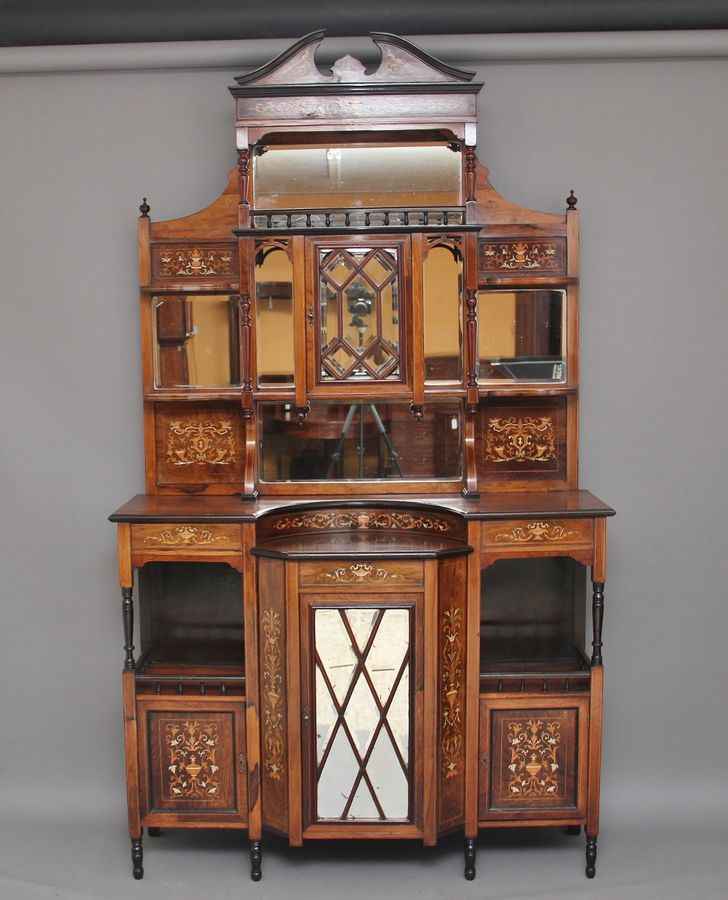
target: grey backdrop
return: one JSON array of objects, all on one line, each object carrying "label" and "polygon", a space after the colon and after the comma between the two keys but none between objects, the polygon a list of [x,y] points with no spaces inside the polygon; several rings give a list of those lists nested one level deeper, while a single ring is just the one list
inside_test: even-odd
[{"label": "grey backdrop", "polygon": [[[461,881],[459,840],[431,854],[376,850],[348,895],[358,898],[378,889],[374,873],[392,872],[410,883],[399,896],[525,896],[539,885],[542,896],[668,897],[721,897],[728,798],[726,711],[728,436],[726,388],[728,325],[728,181],[726,177],[728,58],[637,61],[481,63],[479,156],[503,196],[536,209],[559,212],[573,187],[582,213],[581,420],[581,484],[618,509],[610,523],[605,628],[606,684],[602,829],[597,881],[587,884],[582,873],[583,846],[545,837],[485,838],[476,888]],[[149,196],[153,218],[177,217],[199,209],[219,195],[234,160],[232,69],[4,76],[0,81],[0,347],[1,611],[0,807],[4,823],[0,889],[3,897],[199,896],[284,895],[286,890],[335,896],[342,853],[356,867],[360,851],[287,851],[277,842],[260,888],[246,887],[235,836],[165,837],[148,852],[144,887],[131,884],[126,836],[120,685],[122,635],[113,528],[105,517],[144,485],[136,281],[136,215],[142,196]]]}]

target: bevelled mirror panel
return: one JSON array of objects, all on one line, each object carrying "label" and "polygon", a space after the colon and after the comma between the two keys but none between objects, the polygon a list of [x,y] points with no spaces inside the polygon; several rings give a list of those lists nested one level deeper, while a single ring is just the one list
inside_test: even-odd
[{"label": "bevelled mirror panel", "polygon": [[481,291],[478,295],[479,382],[495,381],[563,383],[566,379],[566,293],[562,290],[513,290],[509,291]]},{"label": "bevelled mirror panel", "polygon": [[462,354],[462,320],[461,307],[463,264],[460,242],[456,238],[442,241],[430,248],[423,265],[423,300],[425,380],[427,384],[460,384],[463,377]]},{"label": "bevelled mirror panel", "polygon": [[294,325],[293,302],[293,267],[286,249],[273,245],[262,244],[256,247],[255,266],[255,280],[256,314],[255,318],[256,344],[257,382],[259,387],[291,386],[294,381]]},{"label": "bevelled mirror panel", "polygon": [[291,403],[260,402],[260,478],[265,482],[390,480],[395,479],[459,479],[462,473],[461,450],[462,432],[461,409],[459,401],[441,401],[426,404],[424,420],[416,422],[407,402],[381,402],[362,401],[353,403],[313,402],[302,425]]},{"label": "bevelled mirror panel", "polygon": [[462,203],[461,183],[462,157],[458,145],[442,143],[391,146],[377,145],[302,146],[274,145],[258,148],[253,160],[254,205],[256,209],[303,209],[357,207],[423,207],[456,206]]},{"label": "bevelled mirror panel", "polygon": [[152,297],[152,313],[154,353],[154,382],[156,388],[200,388],[213,389],[240,385],[240,358],[239,305],[237,296],[225,294],[205,295],[178,294]]}]

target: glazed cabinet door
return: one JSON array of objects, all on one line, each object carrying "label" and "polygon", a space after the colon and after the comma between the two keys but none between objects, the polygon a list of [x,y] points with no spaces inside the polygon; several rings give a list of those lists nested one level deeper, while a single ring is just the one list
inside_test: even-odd
[{"label": "glazed cabinet door", "polygon": [[416,836],[421,834],[422,765],[421,760],[422,725],[421,594],[350,594],[338,593],[302,595],[302,694],[303,796],[304,827],[312,837],[315,833],[391,829]]},{"label": "glazed cabinet door", "polygon": [[588,697],[562,697],[512,696],[483,696],[480,702],[480,751],[479,818],[480,822],[502,820],[513,821],[579,819],[585,815],[588,750]]},{"label": "glazed cabinet door", "polygon": [[247,822],[247,769],[245,756],[244,703],[239,700],[196,700],[186,696],[182,702],[174,698],[145,698],[138,701],[140,781],[143,825],[177,824],[233,827]]},{"label": "glazed cabinet door", "polygon": [[405,237],[392,235],[387,238],[369,237],[366,241],[353,238],[313,239],[306,244],[307,297],[311,298],[306,317],[309,325],[308,368],[308,391],[311,396],[341,396],[354,390],[368,397],[373,393],[401,392],[410,383],[409,356],[411,322],[408,315],[409,277],[409,243]]}]

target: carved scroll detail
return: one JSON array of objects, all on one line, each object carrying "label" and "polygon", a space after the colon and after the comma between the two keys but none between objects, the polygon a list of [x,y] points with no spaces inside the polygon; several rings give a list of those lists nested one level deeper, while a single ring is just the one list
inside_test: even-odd
[{"label": "carved scroll detail", "polygon": [[577,531],[569,531],[559,525],[542,522],[531,522],[524,526],[515,527],[510,531],[497,534],[493,539],[497,542],[522,543],[545,543],[562,541],[574,536],[579,536]]},{"label": "carved scroll detail", "polygon": [[263,636],[262,659],[262,697],[264,752],[263,764],[266,775],[270,778],[277,781],[281,780],[284,774],[283,691],[282,655],[279,641],[281,634],[281,618],[279,613],[268,608],[262,615],[262,632]]},{"label": "carved scroll detail", "polygon": [[150,535],[144,538],[144,544],[172,546],[208,545],[228,542],[227,536],[223,535],[215,536],[213,532],[208,529],[199,528],[192,526],[185,525],[170,529],[165,529],[158,534]]},{"label": "carved scroll detail", "polygon": [[187,721],[182,725],[175,722],[166,723],[165,739],[168,750],[169,763],[167,769],[169,774],[166,780],[170,798],[175,799],[203,798],[217,795],[220,787],[217,775],[220,766],[216,763],[216,751],[218,747],[217,726],[213,723],[201,723],[197,721]]},{"label": "carved scroll detail", "polygon": [[301,514],[278,519],[273,526],[277,531],[299,530],[304,528],[323,529],[378,529],[417,530],[431,531],[443,533],[451,530],[451,525],[446,521],[432,516],[376,512],[378,513],[343,513],[333,512],[329,513]]},{"label": "carved scroll detail", "polygon": [[557,458],[555,432],[552,418],[548,416],[538,417],[518,417],[513,416],[505,418],[492,418],[488,420],[485,451],[485,460],[494,463],[514,462],[518,463],[533,462],[545,462]]},{"label": "carved scroll detail", "polygon": [[229,420],[206,420],[190,421],[177,420],[170,422],[166,456],[168,462],[176,466],[186,466],[202,463],[214,465],[230,465],[236,461],[236,444],[232,424]]},{"label": "carved scroll detail", "polygon": [[462,707],[463,661],[461,640],[462,618],[462,609],[455,607],[451,607],[443,612],[442,625],[442,711],[441,734],[442,769],[445,779],[454,777],[462,773],[463,725]]},{"label": "carved scroll detail", "polygon": [[560,726],[559,722],[544,722],[540,720],[530,719],[526,721],[510,721],[508,725],[507,738],[510,754],[508,790],[510,795],[534,798],[548,798],[558,794],[560,787],[560,769],[557,757],[557,750],[561,741]]},{"label": "carved scroll detail", "polygon": [[376,583],[401,580],[402,576],[398,573],[393,572],[380,568],[375,569],[372,565],[363,563],[355,563],[349,566],[337,568],[331,571],[320,572],[316,580],[320,582],[330,583],[332,582],[345,584]]}]

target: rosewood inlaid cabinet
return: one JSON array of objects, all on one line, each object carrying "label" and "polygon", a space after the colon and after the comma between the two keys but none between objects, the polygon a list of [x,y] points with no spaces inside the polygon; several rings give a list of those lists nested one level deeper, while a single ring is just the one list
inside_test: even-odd
[{"label": "rosewood inlaid cabinet", "polygon": [[578,486],[578,212],[572,191],[562,214],[535,213],[497,195],[475,153],[479,83],[393,35],[371,34],[377,59],[366,66],[349,55],[325,68],[313,59],[324,34],[317,31],[234,85],[238,163],[220,197],[196,215],[155,222],[146,198],[140,207],[139,243],[146,489],[110,517],[117,524],[125,645],[123,691],[129,827],[134,877],[142,878],[142,837],[172,828],[238,828],[248,833],[253,880],[261,878],[263,835],[277,832],[295,846],[314,839],[417,839],[430,846],[448,831],[465,835],[465,878],[474,879],[477,834],[491,827],[554,826],[586,834],[587,877],[594,876],[598,830],[603,677],[602,642],[607,506]]}]

